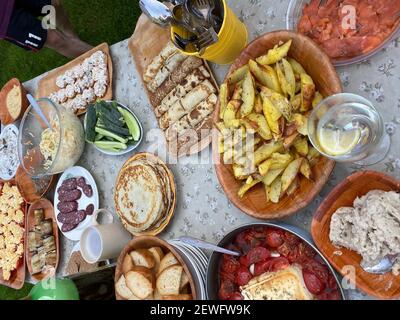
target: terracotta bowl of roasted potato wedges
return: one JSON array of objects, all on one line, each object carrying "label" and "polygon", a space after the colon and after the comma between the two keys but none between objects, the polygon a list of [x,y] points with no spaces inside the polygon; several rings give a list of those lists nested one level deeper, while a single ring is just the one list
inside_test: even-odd
[{"label": "terracotta bowl of roasted potato wedges", "polygon": [[174,247],[158,237],[150,236],[139,236],[130,241],[123,250],[118,259],[115,274],[115,292],[117,300],[197,300],[195,281],[186,264]]},{"label": "terracotta bowl of roasted potato wedges", "polygon": [[334,168],[334,162],[320,155],[308,140],[308,117],[313,108],[330,95],[342,92],[341,82],[327,55],[309,38],[300,34],[288,31],[277,31],[261,36],[248,45],[231,67],[220,89],[219,101],[214,116],[215,129],[213,136],[213,154],[217,176],[228,198],[241,210],[253,217],[267,220],[287,217],[306,207],[320,191],[327,181]]}]

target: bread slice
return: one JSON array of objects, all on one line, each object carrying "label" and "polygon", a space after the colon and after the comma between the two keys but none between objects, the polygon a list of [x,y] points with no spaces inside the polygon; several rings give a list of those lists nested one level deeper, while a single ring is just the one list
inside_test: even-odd
[{"label": "bread slice", "polygon": [[127,286],[134,295],[140,299],[145,299],[152,295],[154,290],[154,283],[151,279],[152,274],[150,270],[150,279],[149,278],[149,274],[145,272],[138,270],[131,270],[126,275],[126,282]]},{"label": "bread slice", "polygon": [[153,269],[155,273],[158,273],[161,261],[163,259],[164,255],[164,254],[161,248],[159,247],[153,247],[147,250],[153,255],[153,256],[155,263],[155,265]]},{"label": "bread slice", "polygon": [[173,265],[163,270],[157,279],[156,284],[157,289],[161,295],[165,296],[166,295],[175,295],[179,294],[181,277],[182,277],[183,267],[179,265]]},{"label": "bread slice", "polygon": [[155,288],[153,296],[154,298],[154,300],[163,300],[163,297],[162,296],[157,289],[158,288]]},{"label": "bread slice", "polygon": [[152,254],[146,249],[138,249],[131,252],[130,251],[130,255],[135,266],[142,266],[151,269],[155,266],[155,260]]},{"label": "bread slice", "polygon": [[189,284],[190,280],[187,274],[183,270],[180,282],[180,290],[181,292],[183,288],[188,284]]},{"label": "bread slice", "polygon": [[158,274],[159,274],[165,270],[167,268],[171,266],[179,264],[178,260],[175,257],[172,252],[170,252],[164,256],[160,263]]},{"label": "bread slice", "polygon": [[116,283],[115,285],[115,289],[118,295],[125,299],[130,299],[130,298],[133,294],[131,290],[128,288],[125,277],[123,274]]},{"label": "bread slice", "polygon": [[245,298],[247,300],[313,300],[313,296],[306,287],[302,276],[302,272],[300,268],[296,266],[292,266],[285,269],[275,272],[266,273],[254,278],[245,286],[241,287],[241,293]]},{"label": "bread slice", "polygon": [[191,294],[179,294],[177,295],[167,295],[163,296],[163,300],[193,300],[193,298]]},{"label": "bread slice", "polygon": [[134,266],[132,259],[128,253],[124,258],[123,260],[122,267],[122,271],[124,274],[132,270]]}]

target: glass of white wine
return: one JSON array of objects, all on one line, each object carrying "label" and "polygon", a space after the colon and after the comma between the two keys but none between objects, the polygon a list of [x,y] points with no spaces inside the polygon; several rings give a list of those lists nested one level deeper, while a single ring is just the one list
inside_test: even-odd
[{"label": "glass of white wine", "polygon": [[340,162],[349,162],[365,166],[375,164],[383,160],[386,156],[390,148],[390,138],[386,132],[383,120],[381,116],[370,101],[358,95],[347,93],[341,93],[329,97],[320,102],[314,109],[310,116],[308,126],[310,140],[314,147],[323,155],[333,160]]}]

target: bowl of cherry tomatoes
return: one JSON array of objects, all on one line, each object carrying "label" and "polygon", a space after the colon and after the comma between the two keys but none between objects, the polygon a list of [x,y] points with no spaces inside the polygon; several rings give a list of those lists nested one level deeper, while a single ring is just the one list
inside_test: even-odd
[{"label": "bowl of cherry tomatoes", "polygon": [[255,279],[271,275],[287,268],[297,270],[305,291],[311,299],[324,300],[346,300],[338,276],[328,262],[314,245],[310,236],[302,229],[281,222],[250,223],[240,227],[227,234],[218,245],[227,249],[239,252],[240,256],[227,255],[214,252],[210,259],[207,272],[207,294],[209,300],[245,300],[241,290],[249,283],[253,283]]}]

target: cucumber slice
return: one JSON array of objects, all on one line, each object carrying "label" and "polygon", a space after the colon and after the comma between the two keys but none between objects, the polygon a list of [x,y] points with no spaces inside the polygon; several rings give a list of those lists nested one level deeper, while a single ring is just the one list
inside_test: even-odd
[{"label": "cucumber slice", "polygon": [[140,138],[140,134],[141,134],[139,125],[135,118],[129,111],[124,109],[120,107],[118,107],[118,110],[122,115],[125,121],[131,135],[134,140],[134,141],[138,141]]}]

